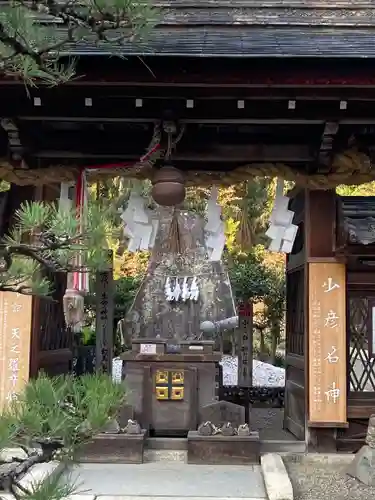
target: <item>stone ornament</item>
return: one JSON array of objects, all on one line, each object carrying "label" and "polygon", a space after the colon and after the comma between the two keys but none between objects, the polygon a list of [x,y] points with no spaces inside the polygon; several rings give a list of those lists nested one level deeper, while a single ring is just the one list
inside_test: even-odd
[{"label": "stone ornament", "polygon": [[136,420],[128,419],[128,422],[123,431],[125,434],[134,435],[138,435],[142,433],[142,430],[140,425]]},{"label": "stone ornament", "polygon": [[251,433],[249,426],[247,423],[239,425],[237,429],[231,422],[227,422],[220,426],[215,426],[211,421],[207,421],[201,424],[200,424],[197,431],[199,435],[204,436],[212,436],[216,435],[229,436],[249,436]]},{"label": "stone ornament", "polygon": [[224,436],[233,436],[237,434],[237,432],[236,430],[230,422],[228,422],[222,426],[221,430],[221,434]]},{"label": "stone ornament", "polygon": [[119,434],[121,431],[120,426],[116,418],[110,418],[105,425],[102,430],[103,433],[108,434]]},{"label": "stone ornament", "polygon": [[238,436],[249,436],[250,434],[250,432],[249,425],[246,423],[239,426],[237,432]]},{"label": "stone ornament", "polygon": [[199,435],[205,436],[209,436],[216,435],[220,433],[220,428],[216,427],[212,422],[208,421],[204,422],[205,423],[200,424],[197,431]]}]

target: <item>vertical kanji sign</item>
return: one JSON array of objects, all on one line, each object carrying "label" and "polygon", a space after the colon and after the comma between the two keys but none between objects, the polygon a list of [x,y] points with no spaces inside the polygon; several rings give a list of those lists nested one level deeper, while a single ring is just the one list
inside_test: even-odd
[{"label": "vertical kanji sign", "polygon": [[309,263],[309,326],[308,330],[309,338],[309,425],[314,426],[324,425],[333,427],[347,423],[347,394],[346,371],[346,298],[345,265],[340,263]]},{"label": "vertical kanji sign", "polygon": [[97,273],[96,280],[96,349],[95,364],[97,372],[112,373],[112,368],[114,329],[113,321],[114,309],[114,304],[113,261],[113,255],[110,250],[108,253],[108,269]]},{"label": "vertical kanji sign", "polygon": [[0,409],[12,401],[17,400],[19,392],[23,389],[29,378],[29,374],[32,308],[32,297],[10,292],[0,292]]},{"label": "vertical kanji sign", "polygon": [[239,307],[238,314],[239,353],[238,372],[238,385],[242,387],[252,387],[253,355],[253,305],[249,303],[247,304],[243,304]]}]

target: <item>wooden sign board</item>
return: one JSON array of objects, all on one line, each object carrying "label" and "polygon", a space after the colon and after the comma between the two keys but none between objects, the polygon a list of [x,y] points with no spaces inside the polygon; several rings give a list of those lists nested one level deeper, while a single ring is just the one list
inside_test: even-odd
[{"label": "wooden sign board", "polygon": [[253,355],[253,308],[252,304],[247,304],[240,307],[238,313],[238,323],[239,345],[238,372],[238,385],[241,387],[252,387]]},{"label": "wooden sign board", "polygon": [[113,322],[114,312],[114,293],[113,270],[113,254],[109,250],[108,257],[108,271],[97,272],[96,281],[96,357],[95,361],[96,365],[96,372],[112,373],[112,367],[114,332]]},{"label": "wooden sign board", "polygon": [[345,265],[338,263],[309,263],[309,392],[309,426],[334,426],[347,424],[347,392],[346,369],[346,296]]},{"label": "wooden sign board", "polygon": [[32,310],[32,297],[10,292],[0,292],[0,409],[4,408],[9,402],[17,399],[17,394],[22,391],[29,378],[29,374]]}]

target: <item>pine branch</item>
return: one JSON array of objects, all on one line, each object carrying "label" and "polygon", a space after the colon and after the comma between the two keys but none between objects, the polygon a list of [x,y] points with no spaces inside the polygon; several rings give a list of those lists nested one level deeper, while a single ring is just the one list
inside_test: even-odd
[{"label": "pine branch", "polygon": [[[18,76],[30,84],[34,84],[39,81],[46,84],[54,85],[64,82],[72,78],[74,74],[74,65],[61,66],[59,62],[61,50],[69,43],[78,42],[85,39],[89,36],[93,37],[99,42],[106,42],[110,47],[128,42],[133,42],[137,39],[145,36],[156,23],[157,11],[145,1],[135,2],[131,0],[68,0],[64,2],[53,0],[19,0],[9,6],[3,7],[0,11],[0,70],[7,75]],[[35,12],[46,14],[51,17],[49,27],[39,24],[35,19]],[[119,29],[124,31],[116,37],[109,37],[108,32]],[[63,26],[66,30],[64,36],[59,28]]]}]

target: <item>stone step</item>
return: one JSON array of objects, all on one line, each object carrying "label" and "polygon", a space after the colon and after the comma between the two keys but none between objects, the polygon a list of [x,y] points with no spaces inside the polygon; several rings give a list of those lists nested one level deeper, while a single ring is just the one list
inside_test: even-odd
[{"label": "stone step", "polygon": [[157,437],[152,437],[147,439],[145,445],[146,449],[151,450],[167,450],[169,451],[174,450],[178,450],[187,451],[187,438],[179,438]]},{"label": "stone step", "polygon": [[[134,495],[98,495],[82,494],[80,495],[71,495],[67,500],[181,500],[181,496],[142,496],[142,497]],[[228,497],[221,497],[209,498],[202,496],[189,496],[187,500],[228,500]],[[231,497],[230,500],[265,500],[265,497]]]},{"label": "stone step", "polygon": [[187,450],[172,450],[174,449],[169,450],[159,449],[160,450],[154,449],[144,449],[144,463],[159,462],[176,462],[187,463]]},{"label": "stone step", "polygon": [[157,462],[137,465],[107,464],[81,464],[69,472],[70,480],[79,485],[79,489],[104,500],[110,500],[109,497],[127,500],[143,500],[147,499],[168,500],[246,500],[267,500],[261,466],[223,466],[189,465],[182,463],[167,463]]}]

